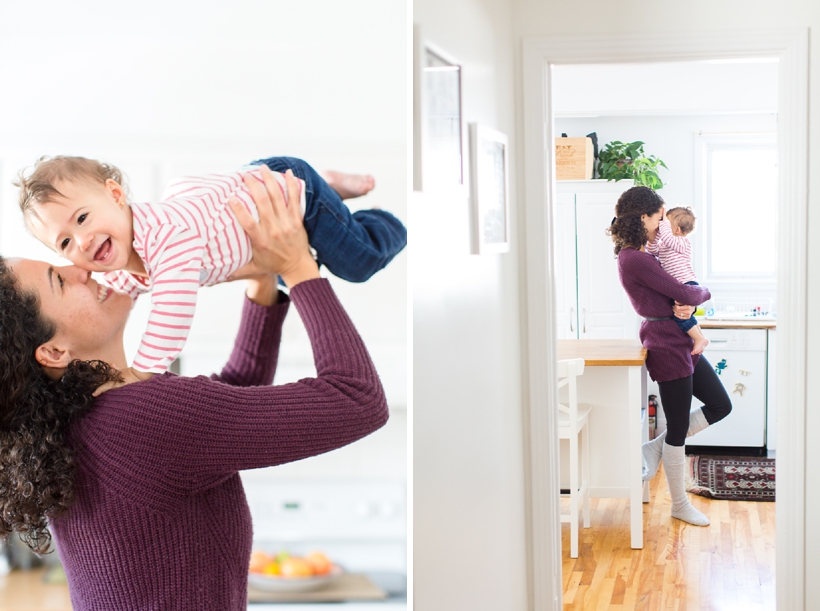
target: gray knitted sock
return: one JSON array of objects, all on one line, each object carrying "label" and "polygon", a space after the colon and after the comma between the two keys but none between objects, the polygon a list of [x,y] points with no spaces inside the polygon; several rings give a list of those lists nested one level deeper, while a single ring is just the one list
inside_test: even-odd
[{"label": "gray knitted sock", "polygon": [[689,427],[686,437],[690,437],[710,426],[703,413],[702,408],[696,408],[690,412]]},{"label": "gray knitted sock", "polygon": [[664,442],[663,451],[663,464],[672,501],[671,516],[697,526],[708,526],[710,522],[707,516],[695,508],[689,501],[685,487],[685,446],[670,446]]},{"label": "gray knitted sock", "polygon": [[666,435],[665,430],[654,439],[642,444],[643,465],[642,478],[643,481],[651,480],[657,472],[661,461],[664,442]]},{"label": "gray knitted sock", "polygon": [[[651,480],[656,474],[661,461],[664,441],[666,437],[666,430],[654,439],[642,444],[643,465],[642,476],[643,481]],[[690,412],[689,427],[686,437],[690,437],[710,426],[703,413],[702,408],[696,408]]]}]

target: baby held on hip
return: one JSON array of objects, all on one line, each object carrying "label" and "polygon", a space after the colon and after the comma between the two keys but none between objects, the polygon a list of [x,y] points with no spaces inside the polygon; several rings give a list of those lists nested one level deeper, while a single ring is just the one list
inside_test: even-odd
[{"label": "baby held on hip", "polygon": [[[688,236],[694,231],[696,218],[689,207],[677,207],[667,211],[664,219],[660,221],[654,242],[647,245],[647,250],[658,257],[664,270],[681,283],[690,284],[697,284],[697,279],[691,261],[692,247]],[[677,306],[675,320],[679,327],[691,337],[694,343],[691,355],[701,354],[709,343],[693,315],[687,316],[683,319],[677,318]]]}]

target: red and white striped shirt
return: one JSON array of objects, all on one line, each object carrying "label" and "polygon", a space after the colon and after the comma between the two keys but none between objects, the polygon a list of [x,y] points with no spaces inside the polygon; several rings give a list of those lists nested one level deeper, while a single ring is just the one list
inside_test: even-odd
[{"label": "red and white striped shirt", "polygon": [[[249,239],[227,204],[228,197],[234,195],[243,202],[255,219],[259,219],[257,208],[244,183],[242,171],[230,173],[182,177],[171,184],[163,195],[163,201],[157,204],[131,204],[133,220],[133,247],[142,260],[149,277],[145,279],[122,270],[105,273],[100,281],[117,291],[128,294],[135,300],[139,295],[151,291],[152,306],[146,331],[131,365],[141,372],[163,373],[177,357],[184,346],[191,326],[199,287],[222,282],[253,258]],[[273,175],[285,194],[284,175],[274,171]],[[305,208],[304,182],[300,181],[300,203],[303,213]],[[251,174],[262,180],[258,170],[252,170]]]},{"label": "red and white striped shirt", "polygon": [[672,233],[671,224],[667,219],[662,219],[655,236],[655,241],[646,245],[646,251],[658,257],[664,270],[681,283],[697,281],[691,262],[692,248],[690,240],[685,236],[677,236]]}]

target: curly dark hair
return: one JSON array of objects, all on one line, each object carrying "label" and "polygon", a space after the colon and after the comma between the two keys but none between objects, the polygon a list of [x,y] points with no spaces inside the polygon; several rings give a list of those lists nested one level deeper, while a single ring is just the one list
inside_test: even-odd
[{"label": "curly dark hair", "polygon": [[72,361],[59,381],[50,379],[35,358],[36,349],[55,335],[56,326],[41,315],[37,296],[19,289],[15,275],[0,255],[0,537],[6,538],[14,531],[33,552],[41,554],[47,552],[51,539],[47,520],[58,516],[70,508],[74,500],[73,486],[75,469],[74,452],[65,441],[65,433],[69,424],[88,410],[93,402],[92,392],[102,383],[121,379],[120,372],[101,361]]},{"label": "curly dark hair", "polygon": [[612,239],[615,245],[614,250],[616,257],[622,248],[627,247],[639,249],[648,241],[648,235],[641,218],[643,214],[651,216],[658,212],[665,202],[662,197],[649,187],[641,186],[634,186],[621,194],[616,205],[615,212],[616,216],[606,232]]}]

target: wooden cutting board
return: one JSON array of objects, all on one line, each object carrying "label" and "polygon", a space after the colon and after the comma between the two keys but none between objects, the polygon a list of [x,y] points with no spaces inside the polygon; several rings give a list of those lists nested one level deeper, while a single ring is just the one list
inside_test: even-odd
[{"label": "wooden cutting board", "polygon": [[387,594],[375,585],[365,575],[353,573],[345,573],[320,589],[307,592],[272,592],[261,590],[249,583],[248,596],[248,602],[253,603],[282,602],[280,603],[335,602],[373,600],[382,600],[387,598]]}]

